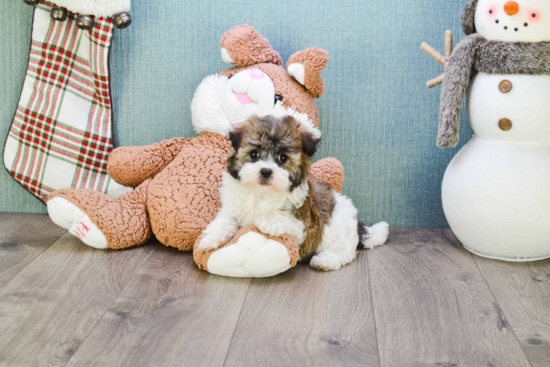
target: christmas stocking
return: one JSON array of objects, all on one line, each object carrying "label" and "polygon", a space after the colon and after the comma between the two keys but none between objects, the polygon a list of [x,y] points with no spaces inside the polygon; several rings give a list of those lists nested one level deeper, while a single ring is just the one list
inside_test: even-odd
[{"label": "christmas stocking", "polygon": [[113,124],[109,72],[109,56],[114,27],[124,28],[132,22],[128,13],[131,0],[57,0],[53,3],[36,0],[23,0],[27,3],[35,6],[28,67],[21,95],[4,149],[4,163],[10,175],[32,194],[44,201],[51,192],[64,188],[89,188],[116,197],[129,190],[113,181],[109,176],[106,169],[108,157],[113,148]]}]

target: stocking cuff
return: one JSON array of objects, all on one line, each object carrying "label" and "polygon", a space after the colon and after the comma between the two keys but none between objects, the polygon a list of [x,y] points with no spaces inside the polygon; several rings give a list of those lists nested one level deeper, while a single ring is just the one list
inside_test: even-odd
[{"label": "stocking cuff", "polygon": [[65,8],[71,12],[80,14],[81,15],[92,15],[96,17],[110,17],[125,12],[129,12],[131,8],[131,0],[53,0],[49,1],[57,6]]}]

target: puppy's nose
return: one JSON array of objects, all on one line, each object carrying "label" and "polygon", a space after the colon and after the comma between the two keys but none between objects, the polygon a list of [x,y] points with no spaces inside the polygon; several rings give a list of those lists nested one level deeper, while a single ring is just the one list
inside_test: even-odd
[{"label": "puppy's nose", "polygon": [[519,11],[519,4],[515,1],[508,1],[504,6],[504,11],[505,11],[507,15],[512,16],[518,13]]},{"label": "puppy's nose", "polygon": [[254,79],[262,79],[264,78],[264,74],[260,69],[256,68],[254,69],[252,69],[250,73],[250,77]]},{"label": "puppy's nose", "polygon": [[273,173],[272,169],[264,168],[260,170],[260,173],[263,178],[270,178]]}]

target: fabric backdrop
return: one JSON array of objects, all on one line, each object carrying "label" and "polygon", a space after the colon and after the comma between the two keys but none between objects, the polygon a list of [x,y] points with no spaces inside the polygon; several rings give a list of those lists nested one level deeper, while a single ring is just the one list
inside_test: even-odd
[{"label": "fabric backdrop", "polygon": [[[459,148],[442,151],[435,146],[440,87],[428,91],[424,82],[441,74],[443,68],[419,49],[424,40],[442,52],[445,29],[454,30],[456,42],[464,36],[460,29],[460,14],[465,0],[280,0],[274,1],[252,0],[245,1],[229,0],[132,0],[133,23],[130,28],[116,31],[112,47],[111,64],[116,145],[145,145],[173,137],[193,136],[189,106],[195,89],[204,76],[227,69],[220,56],[220,36],[236,24],[251,24],[266,37],[286,61],[294,52],[315,46],[327,50],[332,58],[322,75],[327,86],[324,96],[318,101],[324,142],[315,159],[333,155],[343,162],[346,172],[344,192],[352,198],[359,209],[360,219],[368,223],[385,220],[394,226],[444,228],[448,226],[441,207],[441,182],[446,167]],[[15,110],[25,74],[31,33],[32,9],[21,0],[1,0],[0,8],[0,151]],[[45,212],[45,206],[23,189],[2,169],[0,173],[0,211],[19,212]],[[461,146],[471,138],[472,133],[464,118],[461,129]]]}]

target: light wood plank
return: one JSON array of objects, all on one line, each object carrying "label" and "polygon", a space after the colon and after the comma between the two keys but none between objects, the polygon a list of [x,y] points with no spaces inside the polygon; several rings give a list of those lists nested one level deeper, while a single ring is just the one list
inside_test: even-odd
[{"label": "light wood plank", "polygon": [[490,288],[501,307],[510,325],[519,341],[529,360],[534,367],[545,367],[550,366],[550,260],[525,263],[510,263],[473,256],[476,262]]},{"label": "light wood plank", "polygon": [[356,261],[336,272],[322,272],[311,269],[308,264],[302,264],[288,272],[273,278],[252,280],[226,362],[227,366],[378,366],[378,361],[373,314],[369,288],[369,281],[366,252],[361,251]]},{"label": "light wood plank", "polygon": [[51,221],[47,215],[42,214],[0,213],[0,287],[1,287],[23,269],[67,231],[56,225]]},{"label": "light wood plank", "polygon": [[368,253],[375,316],[381,366],[395,367],[402,366],[529,366],[527,359],[471,256],[450,235],[449,231],[412,229],[392,229],[389,244]]},{"label": "light wood plank", "polygon": [[155,249],[155,253],[124,292],[108,311],[90,336],[70,361],[68,366],[195,366],[222,366],[245,298],[249,283],[249,279],[235,279],[218,277],[199,270],[195,264],[191,254],[167,248]]},{"label": "light wood plank", "polygon": [[34,261],[17,275],[0,290],[0,366],[64,366],[77,350],[103,315],[129,282],[135,271],[145,262],[153,247],[145,245],[134,249],[123,251],[105,251],[93,249],[83,244],[72,235],[66,234],[46,250]]}]

